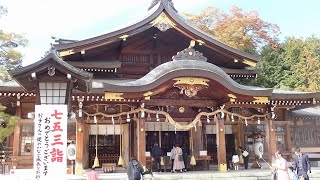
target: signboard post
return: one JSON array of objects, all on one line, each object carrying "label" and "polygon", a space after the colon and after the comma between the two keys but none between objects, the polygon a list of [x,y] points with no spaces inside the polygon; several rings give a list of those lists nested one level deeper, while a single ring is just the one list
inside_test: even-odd
[{"label": "signboard post", "polygon": [[67,162],[67,122],[67,105],[35,105],[35,118],[34,122],[35,128],[34,141],[34,164],[35,178],[36,180],[53,179],[62,179],[66,176]]}]

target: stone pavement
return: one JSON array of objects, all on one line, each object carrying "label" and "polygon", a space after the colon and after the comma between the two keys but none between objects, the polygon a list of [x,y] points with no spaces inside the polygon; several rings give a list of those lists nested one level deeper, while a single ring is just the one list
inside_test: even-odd
[{"label": "stone pavement", "polygon": [[[247,180],[269,180],[270,178],[271,171],[265,169],[261,170],[253,169],[248,170],[244,170],[234,171],[232,170],[227,172],[209,171],[192,171],[181,173],[168,173],[170,172],[154,173],[154,180],[175,180],[179,179],[192,180]],[[33,180],[33,173],[32,169],[17,169],[15,174],[9,175],[4,175],[0,174],[0,180]],[[126,180],[127,178],[125,173],[110,173],[106,174],[101,172],[99,179],[120,180]],[[320,180],[320,169],[313,169],[310,180]],[[82,176],[66,175],[65,179],[76,180],[86,180],[86,173]]]}]

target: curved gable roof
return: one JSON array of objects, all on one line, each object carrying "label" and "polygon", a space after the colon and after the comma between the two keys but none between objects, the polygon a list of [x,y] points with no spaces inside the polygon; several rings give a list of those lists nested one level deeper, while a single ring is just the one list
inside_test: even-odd
[{"label": "curved gable roof", "polygon": [[166,12],[167,15],[169,15],[169,18],[176,22],[177,26],[182,27],[178,30],[184,29],[194,36],[193,37],[201,40],[205,42],[205,45],[217,51],[226,53],[233,57],[245,60],[245,59],[254,61],[255,62],[259,61],[259,57],[240,51],[225,44],[194,28],[179,15],[172,5],[171,1],[165,0],[159,0],[157,5],[156,5],[148,12],[148,16],[142,20],[138,22],[126,27],[103,35],[71,43],[63,44],[53,44],[54,48],[59,51],[72,51],[72,53],[80,52],[80,51],[92,48],[110,43],[116,41],[121,41],[120,37],[123,35],[128,35],[130,36],[144,31],[152,27],[150,23],[158,17],[162,12]]},{"label": "curved gable roof", "polygon": [[129,82],[116,84],[110,83],[104,83],[104,90],[111,92],[139,92],[148,91],[171,79],[184,76],[201,77],[212,79],[220,83],[229,90],[239,94],[247,95],[252,96],[271,96],[273,89],[267,88],[263,88],[248,86],[241,85],[236,82],[225,73],[222,69],[217,66],[210,63],[204,61],[194,60],[184,59],[186,60],[178,60],[170,61],[166,63],[162,64],[154,69],[143,77],[137,80]]},{"label": "curved gable roof", "polygon": [[58,69],[62,72],[66,73],[70,73],[72,76],[77,78],[77,82],[79,86],[78,89],[82,91],[86,92],[90,91],[93,74],[91,73],[86,72],[71,65],[62,60],[53,49],[48,55],[39,61],[36,62],[27,66],[9,72],[10,75],[15,79],[18,84],[26,90],[29,91],[34,89],[34,84],[30,83],[31,73],[35,72],[36,73],[41,71],[46,68],[47,68],[53,64],[57,65],[56,66],[56,69]]}]

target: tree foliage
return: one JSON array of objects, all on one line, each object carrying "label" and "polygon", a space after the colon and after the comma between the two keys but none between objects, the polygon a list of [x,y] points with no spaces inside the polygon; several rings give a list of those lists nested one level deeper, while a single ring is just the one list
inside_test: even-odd
[{"label": "tree foliage", "polygon": [[297,38],[291,37],[286,39],[280,46],[280,48],[273,48],[269,46],[265,46],[262,51],[261,56],[261,61],[257,66],[263,70],[261,74],[259,74],[257,78],[252,80],[243,80],[240,82],[248,85],[252,85],[264,87],[277,88],[287,90],[303,91],[308,92],[320,91],[320,39],[313,36],[306,38]]},{"label": "tree foliage", "polygon": [[7,137],[11,135],[14,132],[16,123],[17,123],[20,118],[17,116],[13,116],[6,113],[5,112],[6,107],[0,105],[0,115],[1,121],[4,120],[2,121],[4,122],[0,122],[0,143]]},{"label": "tree foliage", "polygon": [[[11,79],[8,73],[8,70],[12,70],[14,69],[22,66],[22,54],[16,48],[17,46],[24,47],[26,46],[28,41],[25,39],[23,35],[12,32],[6,32],[2,30],[0,30],[0,80],[5,81],[11,80]],[[6,14],[7,10],[2,6],[0,4],[0,19],[2,15]]]},{"label": "tree foliage", "polygon": [[184,14],[189,22],[202,31],[212,36],[216,39],[221,41],[235,48],[248,52],[252,53],[256,53],[259,49],[261,47],[268,44],[274,47],[278,45],[278,41],[277,37],[279,34],[279,28],[277,25],[264,21],[260,18],[257,11],[243,12],[242,9],[234,6],[230,10],[230,14],[222,12],[220,9],[213,7],[209,7],[203,10],[200,14],[196,15],[190,14]]}]

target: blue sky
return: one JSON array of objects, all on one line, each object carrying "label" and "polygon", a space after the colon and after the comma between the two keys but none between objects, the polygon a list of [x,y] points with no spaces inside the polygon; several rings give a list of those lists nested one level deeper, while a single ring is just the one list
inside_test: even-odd
[{"label": "blue sky", "polygon": [[[0,19],[0,27],[6,31],[23,33],[29,41],[29,46],[20,50],[24,53],[23,66],[27,65],[39,60],[50,47],[50,43],[55,42],[51,39],[51,35],[59,38],[74,39],[81,40],[107,33],[113,30],[140,19],[145,15],[152,0],[122,0],[110,1],[92,0],[88,1],[70,0],[30,0],[26,1],[16,0],[0,0],[0,3],[8,8],[8,14]],[[214,6],[228,12],[232,4],[239,7],[246,11],[251,11],[255,10],[259,12],[261,19],[268,22],[276,24],[280,27],[281,34],[280,38],[283,40],[286,36],[307,37],[313,34],[320,38],[320,23],[318,23],[320,16],[319,8],[320,4],[320,0],[222,0],[173,0],[174,3],[180,14],[184,12],[193,13],[198,13],[207,6]]]}]

